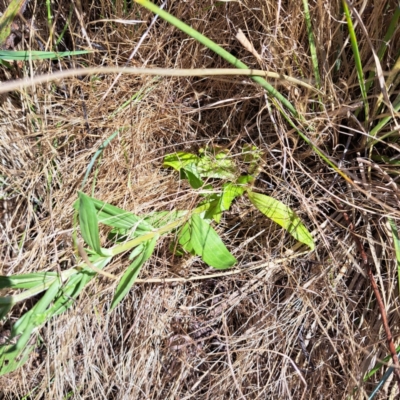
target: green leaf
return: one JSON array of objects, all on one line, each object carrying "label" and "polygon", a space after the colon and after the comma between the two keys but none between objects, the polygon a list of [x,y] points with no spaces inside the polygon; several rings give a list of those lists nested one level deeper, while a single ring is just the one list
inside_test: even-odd
[{"label": "green leaf", "polygon": [[191,241],[191,228],[189,223],[186,223],[181,229],[177,236],[178,238],[178,243],[181,245],[183,249],[189,253],[193,253],[193,247]]},{"label": "green leaf", "polygon": [[235,179],[236,166],[232,159],[228,157],[228,153],[224,151],[221,151],[214,155],[203,154],[200,158],[197,167],[201,177],[215,178],[220,179],[231,180],[231,181]]},{"label": "green leaf", "polygon": [[228,250],[225,246],[215,230],[197,214],[193,214],[190,221],[190,226],[191,230],[190,235],[190,241],[196,254],[200,256],[206,264],[217,269],[226,269],[234,265],[237,261],[233,255]]},{"label": "green leaf", "polygon": [[315,247],[312,236],[307,229],[302,223],[300,219],[292,209],[281,202],[271,197],[250,191],[247,191],[249,198],[253,205],[258,209],[266,216],[281,226],[297,240],[309,246],[312,251]]},{"label": "green leaf", "polygon": [[214,178],[230,180],[235,180],[235,173],[237,169],[235,164],[229,156],[229,153],[225,151],[211,150],[207,150],[202,149],[200,157],[190,153],[180,152],[168,155],[164,159],[163,167],[171,167],[178,171],[182,172],[183,169],[186,177],[194,188],[198,188],[202,186],[199,181],[202,178]]},{"label": "green leaf", "polygon": [[170,154],[165,156],[163,164],[164,167],[171,167],[178,171],[190,164],[197,164],[199,161],[199,157],[193,154],[184,152],[178,152],[176,153]]},{"label": "green leaf", "polygon": [[156,242],[159,237],[156,236],[150,240],[144,243],[143,250],[126,270],[119,283],[113,299],[111,305],[111,310],[113,310],[122,300],[129,291],[133,285],[143,265],[151,256],[154,250]]},{"label": "green leaf", "polygon": [[188,179],[190,186],[195,189],[201,188],[204,184],[197,169],[196,164],[188,164],[180,171],[181,173],[181,178],[186,179],[184,178]]},{"label": "green leaf", "polygon": [[205,214],[205,219],[214,219],[218,223],[219,223],[223,212],[229,210],[234,199],[240,196],[244,193],[245,187],[231,183],[224,183],[221,194],[213,195],[213,199],[210,203],[210,207]]},{"label": "green leaf", "polygon": [[0,60],[24,61],[31,60],[57,59],[61,58],[85,54],[91,51],[84,50],[64,52],[58,52],[60,53],[55,52],[41,51],[20,51],[4,50],[0,50]]},{"label": "green leaf", "polygon": [[45,272],[41,273],[36,273],[26,274],[7,276],[0,276],[0,289],[10,288],[17,289],[29,289],[36,286],[49,282],[55,279],[59,275],[55,272]]},{"label": "green leaf", "polygon": [[79,191],[79,216],[81,232],[83,237],[85,241],[97,254],[102,255],[99,232],[98,223],[95,206],[89,196]]},{"label": "green leaf", "polygon": [[[154,228],[141,218],[130,212],[88,196],[95,208],[97,212],[97,216],[98,222],[114,228],[124,229],[128,230],[136,227],[137,230],[145,232],[146,231],[150,231]],[[74,203],[74,208],[79,210],[80,204],[79,198],[78,201]]]}]

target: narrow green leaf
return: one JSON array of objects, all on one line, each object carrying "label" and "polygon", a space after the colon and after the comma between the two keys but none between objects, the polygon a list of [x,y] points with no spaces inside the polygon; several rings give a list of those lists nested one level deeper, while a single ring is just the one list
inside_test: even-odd
[{"label": "narrow green leaf", "polygon": [[365,81],[362,63],[354,27],[347,2],[347,0],[342,0],[344,10],[347,22],[353,54],[357,73],[358,81],[364,105],[366,121],[368,121],[369,117],[369,105],[367,97],[367,93],[365,85]]},{"label": "narrow green leaf", "polygon": [[95,206],[89,196],[79,191],[79,213],[80,227],[82,235],[85,241],[97,254],[102,255],[99,232],[98,223]]},{"label": "narrow green leaf", "polygon": [[312,237],[310,233],[293,210],[281,202],[271,197],[250,191],[247,191],[249,198],[253,205],[258,209],[266,216],[281,226],[297,240],[309,246],[312,251],[315,247],[315,245]]},{"label": "narrow green leaf", "polygon": [[119,304],[129,291],[133,285],[136,279],[140,272],[141,268],[146,261],[150,258],[154,250],[158,237],[156,236],[151,240],[144,243],[143,251],[137,257],[127,269],[120,281],[111,304],[111,311]]},{"label": "narrow green leaf", "polygon": [[10,288],[17,289],[29,289],[41,284],[47,283],[53,280],[57,277],[57,272],[44,272],[42,273],[36,273],[26,274],[7,276],[0,276],[0,289]]},{"label": "narrow green leaf", "polygon": [[191,235],[190,240],[194,250],[203,260],[207,264],[217,269],[226,269],[234,265],[237,261],[225,246],[216,231],[205,221],[197,214],[193,214],[190,221]]},{"label": "narrow green leaf", "polygon": [[0,60],[24,61],[31,60],[57,59],[61,58],[85,54],[91,51],[84,50],[64,52],[58,52],[60,53],[55,52],[37,51],[20,51],[4,50],[0,50]]},{"label": "narrow green leaf", "polygon": [[[130,212],[117,207],[94,198],[86,195],[91,201],[95,208],[97,212],[97,218],[98,222],[114,228],[127,229],[127,230],[131,229],[135,227],[140,231],[149,231],[154,228],[141,218]],[[80,204],[79,198],[74,204],[74,208],[79,210]]]}]

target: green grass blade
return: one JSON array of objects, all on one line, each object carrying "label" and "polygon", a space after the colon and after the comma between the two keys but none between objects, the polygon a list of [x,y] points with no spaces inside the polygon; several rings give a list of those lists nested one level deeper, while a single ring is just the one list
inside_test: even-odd
[{"label": "green grass blade", "polygon": [[303,4],[305,17],[306,25],[307,30],[311,56],[316,83],[317,89],[320,89],[321,85],[320,73],[319,72],[319,67],[314,37],[309,9],[308,0],[303,0]]},{"label": "green grass blade", "polygon": [[197,214],[193,214],[189,222],[190,226],[190,242],[196,254],[200,256],[206,264],[217,269],[226,269],[232,267],[237,261],[235,257],[228,250],[215,230],[204,220]]},{"label": "green grass blade", "polygon": [[[168,22],[205,46],[239,69],[249,69],[249,67],[220,46],[208,38],[170,14],[157,6],[148,0],[136,0],[134,1],[143,6],[154,13],[159,15],[160,17]],[[294,116],[299,116],[294,106],[280,93],[262,77],[253,76],[251,79],[259,84],[266,89],[269,94],[283,104]]]},{"label": "green grass blade", "polygon": [[156,243],[158,239],[158,236],[154,236],[149,242],[143,243],[142,252],[138,255],[127,269],[120,281],[111,304],[111,311],[119,304],[129,291],[133,285],[139,274],[141,269],[144,264],[151,256],[154,250]]},{"label": "green grass blade", "polygon": [[284,228],[289,233],[298,241],[307,245],[312,251],[315,247],[313,239],[310,233],[293,210],[281,202],[271,197],[250,191],[247,191],[251,203],[267,217]]},{"label": "green grass blade", "polygon": [[41,60],[50,59],[56,59],[90,53],[90,51],[85,50],[62,52],[58,52],[60,53],[55,52],[37,51],[20,51],[4,50],[0,50],[0,60],[15,61]]},{"label": "green grass blade", "polygon": [[349,9],[347,4],[347,0],[343,0],[343,7],[345,14],[351,42],[356,69],[357,72],[358,82],[360,86],[361,95],[363,100],[365,113],[365,120],[368,121],[369,119],[369,105],[367,97],[367,93],[365,85],[365,80],[363,70],[357,39],[355,32],[354,26],[352,21]]}]

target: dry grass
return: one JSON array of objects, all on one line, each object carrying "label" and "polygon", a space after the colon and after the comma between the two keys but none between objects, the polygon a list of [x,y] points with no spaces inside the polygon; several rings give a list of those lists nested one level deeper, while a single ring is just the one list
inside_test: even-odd
[{"label": "dry grass", "polygon": [[[37,351],[23,368],[0,379],[0,399],[18,399],[30,393],[30,399],[110,399],[309,399],[344,399],[353,396],[362,399],[380,381],[384,368],[366,384],[361,383],[365,373],[388,353],[379,313],[347,225],[331,198],[340,197],[371,257],[386,305],[396,345],[400,344],[397,275],[394,252],[384,216],[392,209],[398,218],[399,192],[395,185],[385,185],[384,166],[370,168],[364,163],[364,177],[356,159],[358,150],[364,156],[361,128],[352,115],[352,107],[360,98],[352,56],[338,1],[310,3],[322,76],[323,104],[319,106],[317,95],[292,85],[277,86],[315,128],[312,140],[336,160],[340,160],[349,132],[354,134],[344,165],[373,196],[369,197],[340,179],[298,139],[266,97],[265,92],[246,78],[159,78],[122,75],[102,102],[115,76],[63,80],[1,97],[0,176],[6,181],[2,186],[1,275],[70,268],[78,261],[71,244],[73,203],[87,167],[96,150],[117,128],[125,127],[104,152],[95,181],[93,173],[85,191],[90,192],[93,181],[95,197],[136,213],[193,206],[195,195],[177,181],[174,174],[161,168],[163,155],[178,150],[194,151],[205,145],[226,146],[235,158],[244,143],[253,143],[265,151],[265,164],[257,184],[260,190],[292,206],[315,234],[317,250],[292,257],[294,241],[244,202],[224,217],[220,233],[239,262],[239,272],[228,276],[186,282],[137,284],[116,311],[107,313],[115,285],[102,276],[90,284],[70,311],[41,328]],[[167,10],[217,42],[252,67],[312,80],[313,75],[301,2],[246,1],[240,2],[168,2]],[[81,14],[88,36],[82,36],[81,22],[74,15],[63,45],[69,50],[88,45],[86,39],[107,50],[72,61],[35,62],[25,70],[2,70],[2,81],[30,73],[34,75],[81,65],[124,65],[153,16],[135,4],[125,13],[122,1],[82,2]],[[130,65],[173,68],[211,68],[228,67],[217,56],[163,21],[156,21]],[[164,239],[139,278],[188,278],[213,273],[196,259],[173,258]],[[396,1],[381,1],[382,9],[368,1],[362,17],[373,43],[379,43]],[[32,2],[26,14],[34,15],[41,38],[49,38],[45,7]],[[262,65],[234,39],[238,28],[242,29],[262,57]],[[61,29],[69,11],[69,2],[54,1],[57,31]],[[383,68],[388,71],[398,50],[400,34],[397,30]],[[359,31],[363,65],[371,66],[371,50]],[[95,21],[101,19],[139,19],[147,22],[135,25]],[[106,270],[118,274],[129,264],[122,256]],[[139,91],[143,96],[113,116],[114,111]],[[393,382],[386,385],[377,398],[387,398],[395,388]],[[32,305],[28,302],[13,311],[11,322]],[[335,61],[342,50],[340,70],[335,70]],[[395,154],[383,144],[379,149],[383,154]],[[9,325],[3,325],[0,335],[6,335]]]}]

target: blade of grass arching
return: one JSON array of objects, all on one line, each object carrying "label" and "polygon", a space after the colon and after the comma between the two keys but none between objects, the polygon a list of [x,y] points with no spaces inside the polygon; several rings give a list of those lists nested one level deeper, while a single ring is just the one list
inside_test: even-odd
[{"label": "blade of grass arching", "polygon": [[[379,60],[382,61],[384,55],[393,36],[393,35],[398,27],[398,22],[400,15],[400,5],[396,7],[396,8],[391,20],[387,31],[382,41],[382,44],[377,53]],[[366,86],[366,92],[368,92],[372,85],[376,74],[375,70],[372,70],[368,75]]]},{"label": "blade of grass arching", "polygon": [[365,113],[365,120],[368,124],[369,116],[369,105],[367,97],[367,93],[365,85],[365,81],[359,49],[354,27],[351,17],[349,9],[347,4],[347,0],[342,1],[350,37],[350,40],[353,52],[357,74],[358,80],[360,87],[361,95],[363,100]]},{"label": "blade of grass arching", "polygon": [[4,50],[0,50],[0,60],[15,61],[39,60],[52,59],[56,59],[73,56],[87,54],[91,52],[87,50],[71,51],[65,52],[58,52],[36,51],[18,51]]},{"label": "blade of grass arching", "polygon": [[[210,49],[237,68],[242,69],[249,69],[249,67],[220,46],[214,42],[191,27],[157,6],[148,0],[136,0],[134,1],[143,6],[154,13],[159,15],[163,19]],[[264,88],[265,88],[270,95],[275,98],[287,108],[296,118],[298,114],[294,106],[280,93],[262,77],[252,76],[251,79],[259,84]]]},{"label": "blade of grass arching", "polygon": [[310,15],[309,10],[308,0],[303,0],[303,4],[306,24],[311,55],[314,73],[315,78],[317,87],[317,89],[320,89],[321,85],[321,81],[319,71],[319,67],[317,55],[316,51],[315,40],[312,27],[311,19]]},{"label": "blade of grass arching", "polygon": [[392,218],[388,218],[389,223],[391,228],[395,251],[397,264],[398,281],[399,289],[399,294],[400,292],[400,242],[398,230],[395,222]]}]

